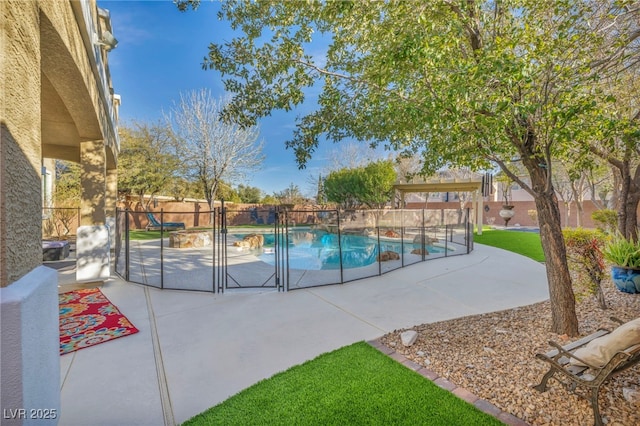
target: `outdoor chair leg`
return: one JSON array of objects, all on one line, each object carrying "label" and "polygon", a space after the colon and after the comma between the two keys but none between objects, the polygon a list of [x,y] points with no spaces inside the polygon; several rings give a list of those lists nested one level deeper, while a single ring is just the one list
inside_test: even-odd
[{"label": "outdoor chair leg", "polygon": [[597,426],[603,426],[603,424],[599,409],[598,403],[598,399],[599,387],[593,387],[591,390],[591,403],[593,411],[594,417],[594,425]]},{"label": "outdoor chair leg", "polygon": [[540,392],[545,392],[547,389],[547,383],[549,379],[553,376],[555,372],[553,368],[551,368],[543,377],[539,385],[534,386],[533,388]]}]

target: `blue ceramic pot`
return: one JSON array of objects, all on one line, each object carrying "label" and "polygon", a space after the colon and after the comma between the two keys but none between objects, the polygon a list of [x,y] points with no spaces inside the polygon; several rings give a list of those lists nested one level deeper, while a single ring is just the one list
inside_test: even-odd
[{"label": "blue ceramic pot", "polygon": [[635,269],[617,266],[611,266],[611,272],[612,280],[617,288],[619,290],[626,293],[640,293],[640,269]]}]

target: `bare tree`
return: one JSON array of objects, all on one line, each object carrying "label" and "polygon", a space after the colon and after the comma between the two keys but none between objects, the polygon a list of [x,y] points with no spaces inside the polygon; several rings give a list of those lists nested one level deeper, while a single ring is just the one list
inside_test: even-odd
[{"label": "bare tree", "polygon": [[420,156],[412,155],[414,156],[397,156],[395,163],[395,168],[398,178],[405,181],[409,181],[411,179],[415,176],[419,176],[423,166]]},{"label": "bare tree", "polygon": [[552,177],[553,184],[557,195],[560,200],[565,207],[565,216],[564,220],[565,222],[564,226],[568,228],[571,214],[571,207],[575,199],[575,195],[573,187],[573,181],[570,170],[568,168],[564,163],[558,161],[553,163],[553,167],[555,168],[555,173]]},{"label": "bare tree", "polygon": [[587,172],[586,181],[587,190],[590,195],[591,200],[597,209],[617,209],[617,192],[613,190],[617,185],[616,173],[613,166],[609,166],[601,160],[598,160],[596,166]]},{"label": "bare tree", "polygon": [[324,173],[326,176],[332,171],[343,169],[353,169],[359,167],[363,167],[370,163],[383,159],[384,156],[373,148],[369,146],[350,141],[352,142],[342,142],[339,147],[330,151],[328,155],[328,166]]},{"label": "bare tree", "polygon": [[185,175],[196,180],[210,207],[213,208],[213,203],[222,181],[231,184],[239,183],[249,172],[255,171],[261,164],[264,158],[262,153],[263,141],[258,142],[259,130],[257,126],[245,127],[220,121],[220,112],[225,106],[226,101],[214,99],[208,89],[203,89],[180,95],[180,101],[175,104],[166,119],[175,136],[175,152],[182,161]]}]

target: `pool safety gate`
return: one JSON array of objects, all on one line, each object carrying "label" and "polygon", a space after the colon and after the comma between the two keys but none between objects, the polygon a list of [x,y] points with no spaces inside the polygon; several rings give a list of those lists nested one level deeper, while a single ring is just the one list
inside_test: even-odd
[{"label": "pool safety gate", "polygon": [[[408,210],[291,210],[277,207],[269,208],[256,207],[244,210],[232,210],[223,206],[210,211],[148,213],[143,211],[116,210],[115,270],[124,280],[158,288],[223,293],[228,290],[253,288],[283,291],[337,284],[380,275],[413,264],[439,258],[470,253],[473,249],[473,229],[469,210]],[[148,223],[155,218],[161,227]]]}]

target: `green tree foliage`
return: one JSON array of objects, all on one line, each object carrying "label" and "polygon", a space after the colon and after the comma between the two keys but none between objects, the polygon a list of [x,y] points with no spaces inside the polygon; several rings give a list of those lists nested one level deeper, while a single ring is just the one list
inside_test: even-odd
[{"label": "green tree foliage", "polygon": [[186,198],[201,199],[201,193],[199,188],[196,182],[188,181],[182,177],[178,176],[172,179],[168,184],[167,189],[167,195],[173,196],[176,201],[181,201]]},{"label": "green tree foliage", "polygon": [[[586,140],[585,122],[590,129],[606,126],[602,112],[612,105],[610,96],[594,81],[627,65],[615,62],[636,39],[637,9],[628,1],[585,2],[577,0],[540,1],[536,0],[475,1],[295,2],[238,0],[223,2],[220,16],[245,34],[221,44],[212,44],[203,66],[222,72],[225,88],[235,96],[221,114],[224,119],[248,126],[277,109],[289,110],[303,102],[310,86],[321,85],[317,110],[299,118],[296,129],[287,146],[293,148],[299,164],[303,167],[316,149],[321,136],[334,141],[350,138],[423,154],[425,175],[447,165],[466,166],[475,169],[496,165],[536,199],[551,299],[552,331],[562,334],[577,335],[578,325],[557,200],[554,193],[552,159],[570,158]],[[325,56],[318,59],[312,40],[320,35],[332,39]],[[519,163],[529,176],[526,183],[514,172],[513,165]],[[198,0],[177,1],[180,10],[198,6]]]},{"label": "green tree foliage", "polygon": [[621,53],[615,54],[605,70],[600,73],[598,82],[594,83],[603,91],[610,103],[607,108],[600,108],[584,122],[583,131],[588,132],[585,138],[587,142],[582,147],[586,154],[581,163],[591,163],[594,156],[608,164],[614,174],[613,198],[616,202],[615,207],[618,213],[617,228],[622,235],[635,241],[638,237],[638,207],[640,203],[640,108],[637,102],[637,93],[640,88],[640,79],[638,79],[638,57],[635,51],[629,52],[623,44],[630,36],[637,37],[640,31],[637,25],[630,28],[616,29],[621,32],[622,45],[620,49]]},{"label": "green tree foliage", "polygon": [[236,191],[240,200],[240,202],[245,203],[250,203],[255,204],[260,202],[262,198],[262,189],[255,187],[247,186],[240,184]]},{"label": "green tree foliage", "polygon": [[215,198],[229,202],[238,203],[242,201],[237,191],[230,185],[223,181],[220,181],[217,186]]},{"label": "green tree foliage", "polygon": [[55,234],[59,237],[63,237],[71,232],[72,224],[74,220],[78,221],[79,208],[81,201],[81,169],[79,164],[60,160],[57,160],[55,164],[55,186],[53,196],[53,204],[54,208],[48,211],[47,222],[45,223],[44,232],[49,235]]},{"label": "green tree foliage", "polygon": [[611,234],[615,233],[618,216],[617,212],[615,210],[607,209],[601,209],[593,212],[591,216],[593,221],[595,222],[598,230],[604,233]]},{"label": "green tree foliage", "polygon": [[365,205],[371,208],[381,208],[391,200],[393,193],[393,185],[397,179],[393,161],[386,160],[371,163],[365,166],[351,169],[343,169],[332,172],[328,175],[324,183],[324,191],[328,201],[335,202],[345,209],[351,209]]},{"label": "green tree foliage", "polygon": [[321,205],[322,205],[326,204],[328,200],[327,199],[325,188],[325,180],[320,174],[318,177],[316,191],[316,204]]},{"label": "green tree foliage", "polygon": [[[144,123],[135,123],[132,127],[120,126],[120,133],[121,148],[118,160],[118,191],[123,194],[134,194],[138,196],[140,204],[147,208],[153,196],[163,191],[172,192],[171,184],[175,180],[179,162],[176,156],[172,154],[172,141],[171,134],[167,127],[159,124],[151,125]],[[150,196],[145,202],[144,195]]]},{"label": "green tree foliage", "polygon": [[360,192],[359,184],[361,180],[358,175],[361,173],[361,169],[341,169],[330,173],[325,180],[324,185],[324,192],[328,201],[338,204],[340,208],[349,210],[360,206],[361,204],[356,195]]},{"label": "green tree foliage", "polygon": [[81,196],[81,174],[80,165],[76,163],[59,160],[57,160],[55,165],[56,169],[56,178],[53,199],[55,207],[67,207],[74,208],[80,206]]},{"label": "green tree foliage", "polygon": [[281,203],[275,195],[266,195],[261,199],[260,203],[266,205],[278,205]]},{"label": "green tree foliage", "polygon": [[288,187],[281,191],[273,194],[274,198],[277,199],[279,204],[288,204],[292,205],[301,204],[307,203],[308,201],[304,196],[298,186],[292,183]]}]

